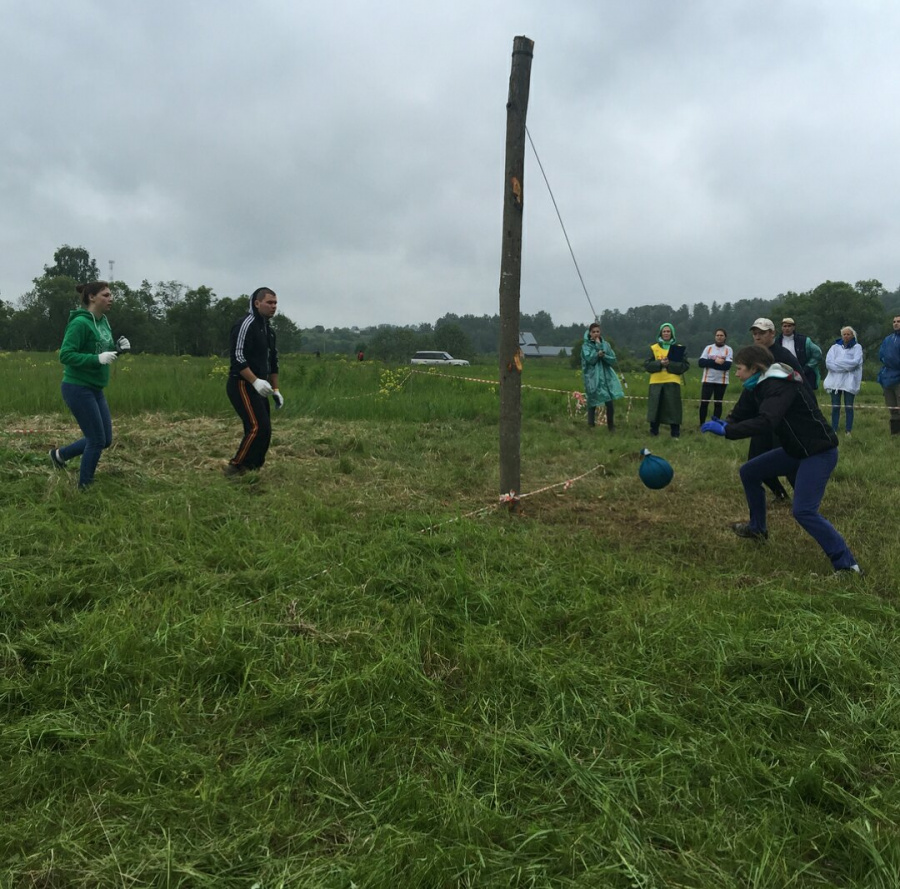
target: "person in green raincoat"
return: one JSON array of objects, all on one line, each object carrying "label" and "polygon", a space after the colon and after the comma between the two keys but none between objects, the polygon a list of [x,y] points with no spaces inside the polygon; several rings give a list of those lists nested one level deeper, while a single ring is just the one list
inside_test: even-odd
[{"label": "person in green raincoat", "polygon": [[587,401],[587,421],[590,428],[596,426],[596,411],[601,405],[605,406],[608,432],[615,432],[614,417],[614,401],[624,397],[624,392],[615,368],[617,361],[615,353],[611,345],[602,338],[600,323],[594,322],[584,334],[581,356],[581,364]]},{"label": "person in green raincoat", "polygon": [[683,384],[683,374],[690,368],[684,346],[677,343],[674,326],[670,323],[663,323],[659,329],[657,342],[650,346],[650,355],[644,363],[645,371],[651,375],[649,381],[648,418],[651,436],[658,436],[660,424],[669,425],[672,438],[679,438],[682,419],[681,389]]}]

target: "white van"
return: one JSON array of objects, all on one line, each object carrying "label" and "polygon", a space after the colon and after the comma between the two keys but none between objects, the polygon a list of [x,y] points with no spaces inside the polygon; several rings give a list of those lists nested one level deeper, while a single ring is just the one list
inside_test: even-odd
[{"label": "white van", "polygon": [[409,362],[413,365],[436,365],[459,366],[469,366],[469,361],[462,359],[455,359],[449,353],[442,351],[418,351]]}]

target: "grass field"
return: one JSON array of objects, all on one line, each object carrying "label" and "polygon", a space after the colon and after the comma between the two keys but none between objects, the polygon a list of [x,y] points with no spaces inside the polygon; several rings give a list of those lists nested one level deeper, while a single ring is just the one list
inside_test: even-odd
[{"label": "grass field", "polygon": [[[889,435],[878,387],[868,383],[823,506],[867,569],[866,577],[833,581],[827,560],[784,509],[773,512],[766,546],[733,538],[726,523],[746,517],[737,472],[747,446],[697,434],[690,401],[682,439],[647,439],[643,400],[619,406],[618,435],[588,430],[563,393],[580,387],[580,374],[558,363],[525,366],[523,391],[522,478],[526,496],[515,516],[498,506],[497,387],[458,377],[497,378],[493,365],[411,375],[408,368],[287,356],[280,376],[286,402],[264,471],[229,483],[220,470],[239,442],[239,424],[225,397],[223,360],[129,356],[115,364],[108,394],[116,433],[91,490],[76,491],[77,471],[53,472],[46,451],[75,437],[75,426],[61,403],[56,356],[5,354],[0,437],[0,807],[0,887],[392,887],[679,887],[895,889],[900,868],[900,665],[896,501],[899,441]],[[677,474],[668,489],[650,492],[637,480],[638,451],[644,444],[671,461]],[[643,396],[647,381],[635,374],[627,392]]]}]

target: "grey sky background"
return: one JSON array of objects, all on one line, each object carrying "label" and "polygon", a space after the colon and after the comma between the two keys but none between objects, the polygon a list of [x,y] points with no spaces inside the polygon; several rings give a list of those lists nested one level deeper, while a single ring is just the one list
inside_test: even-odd
[{"label": "grey sky background", "polygon": [[[897,50],[900,4],[868,0],[570,0],[566,2],[298,2],[207,0],[24,2],[0,0],[0,127],[0,299],[16,303],[61,243],[87,247],[105,276],[115,259],[115,277],[137,287],[143,278],[211,286],[219,296],[235,296],[265,284],[278,291],[281,309],[303,327],[432,322],[445,313],[497,313],[507,96],[513,39],[522,33],[535,41],[528,121],[596,310],[654,303],[729,302],[813,287],[825,280],[879,279],[890,290],[900,285],[900,114]],[[590,320],[590,310],[531,149],[526,156],[522,311],[549,310],[557,324]]]}]

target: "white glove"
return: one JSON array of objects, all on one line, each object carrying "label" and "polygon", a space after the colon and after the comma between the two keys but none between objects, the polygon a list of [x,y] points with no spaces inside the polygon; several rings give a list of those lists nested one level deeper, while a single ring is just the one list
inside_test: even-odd
[{"label": "white glove", "polygon": [[275,409],[278,410],[282,408],[284,404],[284,398],[278,389],[272,389],[272,395],[274,402]]},{"label": "white glove", "polygon": [[263,397],[267,397],[273,393],[273,389],[269,382],[258,377],[252,384],[257,393]]},{"label": "white glove", "polygon": [[131,347],[130,341],[125,337],[121,335],[116,342],[116,347],[118,352],[123,352],[130,351]]},{"label": "white glove", "polygon": [[106,352],[101,352],[98,356],[99,363],[102,365],[108,365],[115,361],[117,357],[116,352],[112,351],[104,351]]}]

